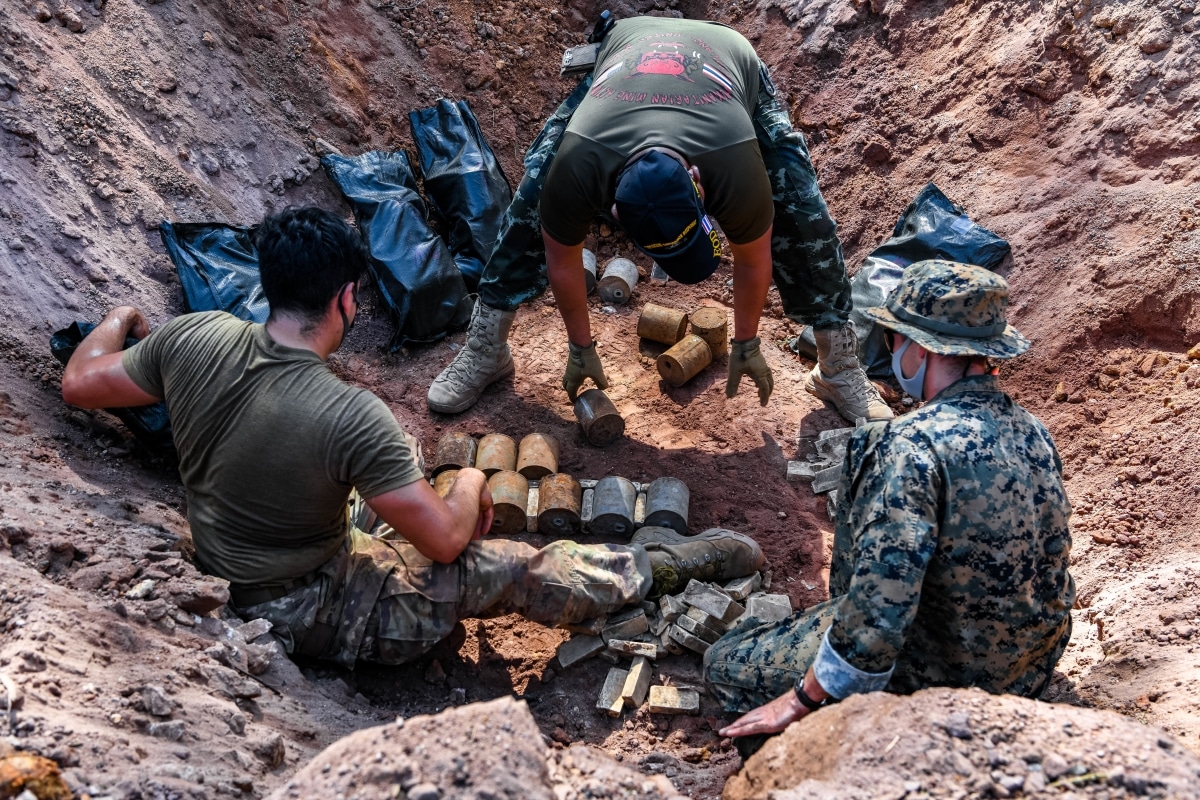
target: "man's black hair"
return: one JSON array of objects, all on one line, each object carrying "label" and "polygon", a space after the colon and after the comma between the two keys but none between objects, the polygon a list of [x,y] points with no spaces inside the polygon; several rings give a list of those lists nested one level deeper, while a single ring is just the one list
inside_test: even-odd
[{"label": "man's black hair", "polygon": [[262,287],[269,304],[272,318],[281,313],[303,319],[308,330],[319,322],[330,302],[346,283],[356,283],[368,267],[368,251],[360,235],[341,218],[325,210],[312,206],[288,209],[266,217],[258,227],[255,237]]}]

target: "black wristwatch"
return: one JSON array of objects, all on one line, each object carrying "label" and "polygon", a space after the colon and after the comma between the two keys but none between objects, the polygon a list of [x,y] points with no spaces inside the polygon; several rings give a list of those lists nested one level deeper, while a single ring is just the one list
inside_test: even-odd
[{"label": "black wristwatch", "polygon": [[826,701],[817,701],[808,696],[804,690],[803,678],[795,684],[794,691],[800,703],[811,712],[820,708],[826,704]]}]

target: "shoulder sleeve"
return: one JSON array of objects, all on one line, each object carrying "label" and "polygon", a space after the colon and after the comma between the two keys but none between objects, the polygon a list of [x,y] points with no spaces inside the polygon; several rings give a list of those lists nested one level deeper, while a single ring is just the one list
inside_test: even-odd
[{"label": "shoulder sleeve", "polygon": [[338,481],[355,487],[365,500],[372,498],[422,479],[424,475],[421,467],[417,440],[404,430],[383,401],[365,389],[355,390],[341,416],[333,449],[334,460],[331,466],[333,477]]},{"label": "shoulder sleeve", "polygon": [[578,245],[586,238],[593,220],[603,210],[606,199],[610,198],[612,189],[609,185],[622,161],[619,155],[592,141],[567,131],[546,175],[539,203],[539,214],[542,227],[556,241],[565,245]]},{"label": "shoulder sleeve", "polygon": [[745,244],[762,236],[773,222],[774,210],[771,187],[757,141],[749,140],[698,156],[693,160],[700,170],[700,181],[704,189],[706,211],[717,221],[726,237],[735,244]]},{"label": "shoulder sleeve", "polygon": [[175,318],[152,331],[150,335],[123,352],[122,364],[129,376],[142,390],[159,397],[165,397],[164,373],[169,360],[177,354],[191,331],[210,320],[215,314],[219,316],[220,312],[186,314]]},{"label": "shoulder sleeve", "polygon": [[935,455],[919,430],[907,429],[882,438],[873,452],[867,455],[852,491],[847,524],[852,532],[854,562],[851,569],[848,588],[839,605],[828,635],[829,646],[848,664],[865,673],[883,673],[891,670],[916,614],[925,573],[936,546],[938,531],[938,508],[943,478]]}]

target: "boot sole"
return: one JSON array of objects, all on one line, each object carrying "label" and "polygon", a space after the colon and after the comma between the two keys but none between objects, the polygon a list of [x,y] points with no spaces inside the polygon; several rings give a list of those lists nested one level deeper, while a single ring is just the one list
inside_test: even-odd
[{"label": "boot sole", "polygon": [[444,404],[435,402],[427,396],[427,405],[430,410],[438,413],[451,414],[457,414],[467,410],[477,403],[486,389],[493,384],[515,373],[515,365],[511,360],[505,369],[501,370],[480,387],[479,391],[475,394],[466,398],[458,404]]}]

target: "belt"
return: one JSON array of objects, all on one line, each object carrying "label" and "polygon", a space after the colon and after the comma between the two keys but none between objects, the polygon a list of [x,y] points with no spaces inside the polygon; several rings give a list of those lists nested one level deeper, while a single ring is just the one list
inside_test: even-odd
[{"label": "belt", "polygon": [[293,592],[311,585],[321,575],[318,569],[308,574],[293,580],[269,584],[241,584],[229,583],[230,597],[237,608],[245,608],[285,597]]}]

